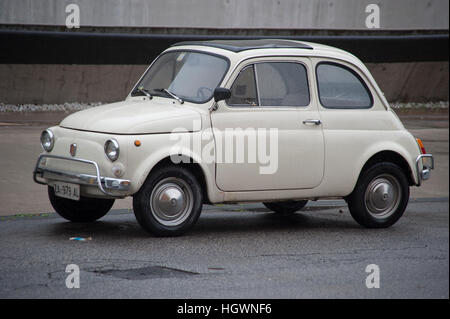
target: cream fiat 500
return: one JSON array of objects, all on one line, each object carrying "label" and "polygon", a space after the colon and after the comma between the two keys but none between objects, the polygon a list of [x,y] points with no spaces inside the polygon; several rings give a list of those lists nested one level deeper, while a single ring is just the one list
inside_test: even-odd
[{"label": "cream fiat 500", "polygon": [[183,42],[173,45],[156,58],[124,101],[100,106],[72,114],[58,125],[42,132],[40,141],[45,152],[39,156],[34,172],[34,181],[47,185],[50,202],[59,215],[73,222],[92,222],[104,216],[111,208],[115,199],[132,196],[134,213],[140,225],[155,236],[170,236],[183,234],[196,223],[204,204],[247,202],[263,202],[266,207],[277,213],[289,214],[302,209],[309,200],[342,198],[347,201],[351,215],[361,225],[372,228],[389,227],[401,217],[408,203],[410,186],[418,186],[429,177],[434,164],[432,155],[426,153],[422,142],[409,133],[391,108],[368,70],[360,60],[345,51],[324,45],[297,41],[265,40]]}]

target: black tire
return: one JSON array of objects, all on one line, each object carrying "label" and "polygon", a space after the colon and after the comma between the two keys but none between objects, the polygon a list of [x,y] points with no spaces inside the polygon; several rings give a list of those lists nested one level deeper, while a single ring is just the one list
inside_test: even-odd
[{"label": "black tire", "polygon": [[82,197],[77,201],[59,197],[55,195],[53,187],[48,186],[48,193],[51,204],[57,213],[62,217],[73,222],[92,222],[97,220],[107,214],[113,205],[115,200],[113,199],[106,199]]},{"label": "black tire", "polygon": [[141,188],[133,197],[133,207],[134,213],[139,224],[148,232],[156,236],[179,236],[184,234],[192,228],[200,216],[202,208],[202,192],[201,187],[195,176],[187,169],[183,167],[174,165],[162,168],[149,176]]},{"label": "black tire", "polygon": [[298,201],[294,201],[272,202],[264,202],[263,204],[269,209],[277,213],[282,214],[291,214],[302,209],[307,204],[308,200],[302,200]]},{"label": "black tire", "polygon": [[348,196],[347,201],[350,212],[353,218],[361,225],[368,228],[385,228],[390,226],[397,222],[404,212],[407,206],[409,199],[409,185],[408,180],[403,171],[398,165],[388,162],[382,162],[372,166],[364,171],[359,178],[356,186],[352,193]]}]

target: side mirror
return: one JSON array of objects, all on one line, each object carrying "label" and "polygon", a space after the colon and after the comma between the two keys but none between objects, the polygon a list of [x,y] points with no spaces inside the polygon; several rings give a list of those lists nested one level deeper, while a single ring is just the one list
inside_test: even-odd
[{"label": "side mirror", "polygon": [[231,90],[226,88],[218,87],[214,90],[214,98],[215,102],[222,101],[220,100],[225,100],[231,97]]}]

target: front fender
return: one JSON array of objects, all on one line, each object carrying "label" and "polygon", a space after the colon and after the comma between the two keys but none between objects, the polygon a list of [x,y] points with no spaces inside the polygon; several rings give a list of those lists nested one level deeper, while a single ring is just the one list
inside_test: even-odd
[{"label": "front fender", "polygon": [[195,136],[200,133],[195,132],[193,133],[153,134],[133,137],[141,141],[141,146],[132,148],[129,153],[129,177],[132,182],[130,193],[134,194],[141,188],[153,168],[159,163],[164,160],[169,159],[174,155],[178,160],[180,156],[185,159],[189,159],[200,166],[204,175],[209,199],[213,203],[221,200],[223,196],[220,191],[216,188],[214,181],[215,173],[215,164],[202,161],[201,151],[203,147],[196,151],[191,145],[191,141],[199,136]]}]

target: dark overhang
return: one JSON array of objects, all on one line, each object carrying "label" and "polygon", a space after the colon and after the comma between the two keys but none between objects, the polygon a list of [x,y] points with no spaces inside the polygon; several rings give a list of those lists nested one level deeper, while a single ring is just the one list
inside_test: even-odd
[{"label": "dark overhang", "polygon": [[[273,42],[274,36],[268,37],[263,37],[211,35],[117,33],[37,31],[9,30],[0,30],[0,63],[5,64],[122,64],[149,65],[153,59],[165,49],[181,41],[204,42],[211,40],[220,40],[220,42],[240,40],[249,41],[254,38]],[[430,61],[448,61],[449,53],[449,38],[448,34],[407,35],[391,35],[329,36],[300,36],[278,37],[285,40],[292,40],[314,42],[333,46],[350,52],[365,62],[407,62]]]}]

